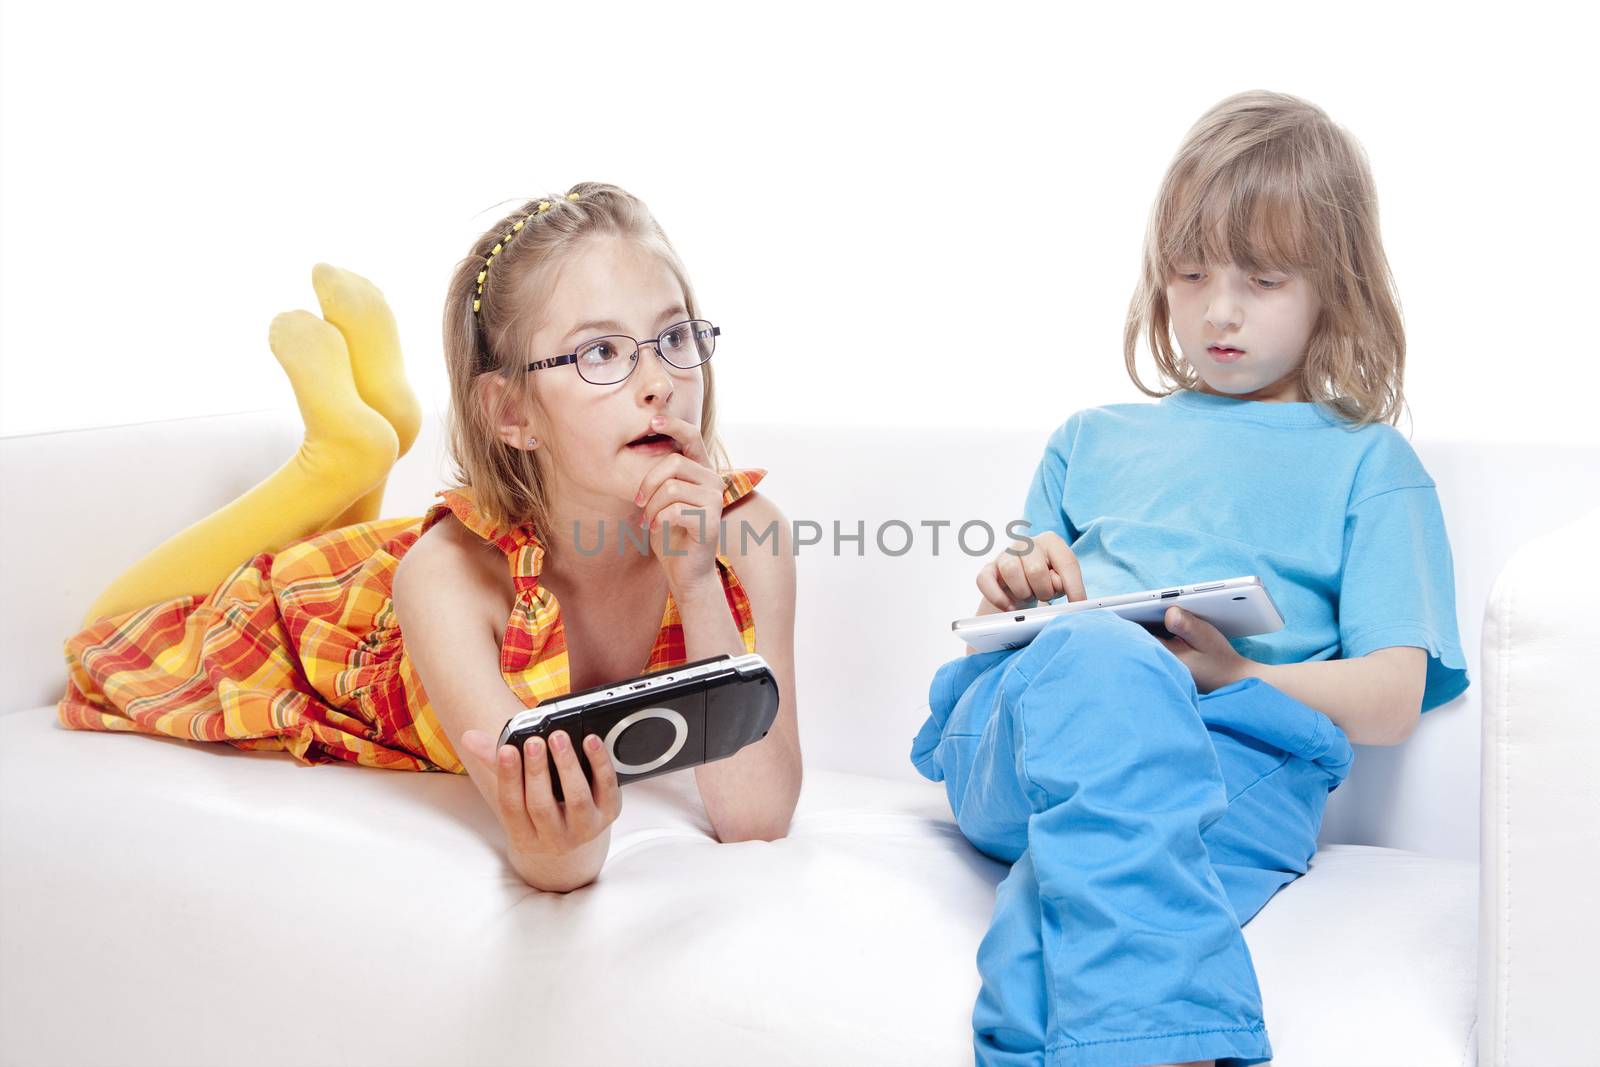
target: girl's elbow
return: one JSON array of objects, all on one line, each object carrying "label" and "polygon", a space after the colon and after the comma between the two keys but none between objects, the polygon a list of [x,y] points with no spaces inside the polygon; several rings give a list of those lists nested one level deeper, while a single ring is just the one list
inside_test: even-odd
[{"label": "girl's elbow", "polygon": [[786,822],[780,826],[776,824],[765,826],[755,824],[730,828],[726,831],[718,830],[717,837],[719,843],[726,844],[757,840],[767,842],[772,842],[786,838],[790,824]]},{"label": "girl's elbow", "polygon": [[769,810],[743,812],[736,818],[712,823],[718,843],[731,843],[756,840],[774,842],[787,837],[798,802],[799,785],[797,781],[793,788],[785,792],[777,807]]},{"label": "girl's elbow", "polygon": [[787,837],[797,804],[797,790],[795,794],[787,794],[776,808],[760,811],[743,812],[740,817],[713,826],[719,843],[729,843],[758,840],[772,843]]}]

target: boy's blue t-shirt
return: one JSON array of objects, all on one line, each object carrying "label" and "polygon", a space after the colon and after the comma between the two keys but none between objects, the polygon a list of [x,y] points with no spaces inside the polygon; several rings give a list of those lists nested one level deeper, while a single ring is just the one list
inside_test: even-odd
[{"label": "boy's blue t-shirt", "polygon": [[1276,633],[1232,640],[1234,649],[1253,660],[1271,664],[1358,657],[1387,646],[1417,646],[1429,653],[1423,712],[1458,696],[1469,684],[1457,629],[1452,558],[1435,485],[1406,439],[1390,425],[1372,424],[1356,429],[1330,409],[1314,403],[1261,402],[1183,390],[1154,403],[1116,404],[1077,412],[1051,435],[1024,505],[1030,536],[1052,529],[1073,549],[1089,596],[1103,596],[1251,574],[1259,576],[1282,613],[1286,626]]}]

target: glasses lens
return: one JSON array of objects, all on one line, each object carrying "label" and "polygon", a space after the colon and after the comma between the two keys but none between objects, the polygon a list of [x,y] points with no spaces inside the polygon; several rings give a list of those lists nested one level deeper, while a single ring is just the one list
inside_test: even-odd
[{"label": "glasses lens", "polygon": [[668,361],[679,368],[688,368],[699,365],[709,359],[715,349],[715,337],[711,322],[704,320],[691,320],[671,326],[659,337],[661,355]]},{"label": "glasses lens", "polygon": [[577,359],[576,365],[582,378],[594,384],[613,384],[628,376],[638,351],[632,338],[621,336],[606,336],[587,341],[576,350]]}]

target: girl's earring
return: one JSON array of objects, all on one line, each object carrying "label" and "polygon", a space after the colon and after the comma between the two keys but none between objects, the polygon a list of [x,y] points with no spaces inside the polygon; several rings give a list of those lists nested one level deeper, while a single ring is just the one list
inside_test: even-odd
[{"label": "girl's earring", "polygon": [[529,447],[535,447],[537,444],[537,439],[531,436],[528,440]]}]

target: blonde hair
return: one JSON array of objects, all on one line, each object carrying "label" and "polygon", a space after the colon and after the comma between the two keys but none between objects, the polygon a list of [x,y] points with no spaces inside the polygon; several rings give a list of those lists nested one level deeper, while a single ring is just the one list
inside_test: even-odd
[{"label": "blonde hair", "polygon": [[[532,451],[510,446],[499,438],[495,429],[506,409],[525,398],[538,410],[544,410],[531,385],[527,362],[551,353],[532,353],[531,340],[541,319],[558,260],[590,237],[608,235],[630,239],[661,256],[681,286],[689,319],[701,316],[686,270],[664,232],[642,201],[614,185],[583,181],[564,194],[530,200],[483,232],[474,242],[471,253],[456,266],[449,283],[443,317],[444,351],[450,383],[450,415],[447,433],[447,451],[458,487],[470,485],[479,512],[500,530],[531,523],[541,540],[548,540],[550,518],[547,486]],[[710,361],[701,365],[703,387],[700,433],[719,474],[730,467],[716,432],[713,375]],[[491,375],[506,383],[495,411],[487,411],[482,394]],[[535,214],[542,199],[549,207],[525,222],[509,242],[504,237],[524,216]],[[502,245],[485,277],[481,298],[477,290],[479,277],[496,245]],[[480,312],[474,316],[473,299],[480,298]]]},{"label": "blonde hair", "polygon": [[[1248,272],[1285,271],[1305,275],[1323,305],[1298,373],[1301,396],[1329,407],[1356,426],[1397,420],[1403,403],[1405,340],[1398,299],[1380,237],[1376,193],[1365,154],[1359,143],[1315,105],[1288,94],[1256,90],[1232,95],[1208,110],[1189,130],[1163,178],[1146,230],[1140,279],[1129,307],[1124,338],[1126,368],[1136,387],[1151,397],[1196,388],[1201,379],[1173,348],[1165,289],[1178,263],[1234,263]],[[1136,342],[1143,333],[1153,353],[1164,390],[1147,389],[1135,368]]]}]

